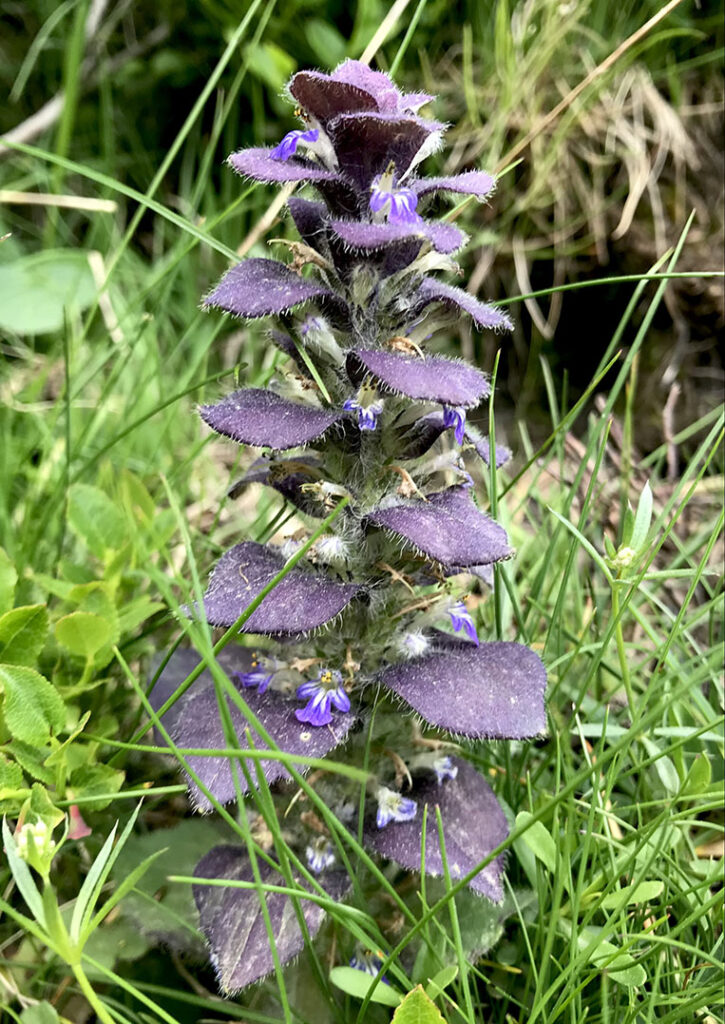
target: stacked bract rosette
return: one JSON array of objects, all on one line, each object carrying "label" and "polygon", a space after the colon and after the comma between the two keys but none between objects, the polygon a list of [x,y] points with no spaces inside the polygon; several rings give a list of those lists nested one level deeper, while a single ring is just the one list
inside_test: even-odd
[{"label": "stacked bract rosette", "polygon": [[[230,156],[231,168],[255,182],[310,185],[317,198],[290,197],[287,206],[302,241],[289,243],[291,262],[250,258],[231,268],[204,303],[246,320],[272,318],[269,340],[281,353],[267,388],[243,388],[200,410],[206,424],[232,441],[262,450],[233,492],[258,482],[277,490],[312,529],[346,499],[347,503],[299,564],[290,570],[243,624],[242,632],[259,637],[255,647],[229,645],[217,658],[244,700],[245,714],[231,701],[227,725],[258,748],[347,762],[370,771],[361,833],[366,850],[412,871],[440,877],[445,870],[434,808],[440,808],[447,866],[454,881],[469,875],[471,888],[496,903],[502,899],[502,858],[489,856],[508,836],[507,819],[487,781],[465,756],[471,740],[531,738],[545,730],[545,672],[539,657],[523,644],[479,639],[474,616],[463,599],[473,576],[490,582],[492,565],[512,555],[506,531],[477,507],[469,467],[509,457],[469,423],[466,415],[490,396],[489,378],[474,365],[431,352],[441,331],[466,314],[479,329],[509,330],[508,316],[444,279],[459,270],[452,259],[467,238],[455,225],[425,215],[439,193],[486,197],[495,186],[492,177],[478,170],[447,177],[424,177],[421,162],[439,148],[445,126],[418,114],[432,96],[400,93],[387,76],[350,60],[329,75],[307,70],[293,76],[288,88],[303,124],[273,148],[252,148]],[[284,834],[296,881],[307,890],[342,898],[353,886],[346,870],[346,829],[359,834],[360,783],[317,771],[313,788],[337,821],[314,812],[305,796],[289,804],[296,789],[284,764],[273,758],[246,762],[246,773],[229,757],[188,757],[190,798],[200,811],[229,802],[264,778],[285,806]],[[274,970],[274,962],[256,890],[197,884],[194,895],[222,988],[234,991]],[[230,628],[305,540],[297,535],[280,546],[243,541],[221,556],[205,593],[203,613],[211,625]],[[178,747],[218,750],[229,745],[213,680],[206,671],[166,718]],[[265,900],[281,963],[298,953],[305,942],[292,899],[275,892]],[[252,882],[255,876],[246,848],[219,845],[198,863],[197,877]],[[165,670],[159,693],[169,693],[196,664],[192,652],[177,652]],[[262,847],[254,866],[262,883],[283,883],[275,850]],[[310,935],[316,934],[326,915],[319,904],[302,898],[299,902]]]}]

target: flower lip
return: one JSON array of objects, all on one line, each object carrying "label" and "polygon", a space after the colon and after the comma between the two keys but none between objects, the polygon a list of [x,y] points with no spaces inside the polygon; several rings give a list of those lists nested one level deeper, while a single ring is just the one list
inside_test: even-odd
[{"label": "flower lip", "polygon": [[405,822],[413,820],[417,813],[417,802],[409,798],[404,797],[399,793],[384,786],[379,786],[377,793],[378,807],[376,817],[377,828],[382,829],[392,822]]},{"label": "flower lip", "polygon": [[270,156],[274,159],[286,161],[294,155],[300,143],[313,143],[317,141],[319,137],[319,130],[314,128],[305,130],[293,130],[287,133],[276,147],[270,152]]},{"label": "flower lip", "polygon": [[394,224],[417,224],[422,223],[422,219],[416,211],[418,197],[411,189],[403,187],[394,187],[392,181],[386,182],[387,174],[378,176],[373,180],[369,202],[370,209],[375,213],[383,211],[387,214],[388,222]]},{"label": "flower lip", "polygon": [[331,706],[342,713],[348,713],[351,707],[349,698],[342,684],[342,675],[338,670],[320,669],[315,679],[306,681],[297,688],[296,695],[299,699],[304,699],[308,701],[305,708],[296,710],[295,715],[299,722],[306,722],[316,727],[332,724]]},{"label": "flower lip", "polygon": [[460,407],[448,406],[444,406],[443,411],[443,421],[446,428],[454,427],[454,434],[456,442],[460,445],[463,443],[465,435],[466,410]]},{"label": "flower lip", "polygon": [[305,852],[307,863],[311,871],[315,874],[321,874],[325,869],[330,867],[335,863],[336,859],[334,851],[331,842],[324,836],[320,836],[319,838],[307,846]]},{"label": "flower lip", "polygon": [[479,647],[479,641],[474,621],[467,609],[463,601],[457,601],[448,611],[453,627],[456,632],[463,630],[475,645]]}]

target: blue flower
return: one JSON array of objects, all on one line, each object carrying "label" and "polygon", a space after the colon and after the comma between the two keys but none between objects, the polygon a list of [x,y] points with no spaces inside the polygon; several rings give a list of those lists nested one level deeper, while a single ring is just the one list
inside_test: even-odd
[{"label": "blue flower", "polygon": [[464,630],[470,640],[478,646],[479,642],[475,625],[471,616],[462,601],[459,601],[450,608],[448,614],[450,615],[453,627],[456,632]]},{"label": "blue flower", "polygon": [[[383,962],[383,958],[380,954],[369,950],[357,952],[350,958],[349,966],[356,970],[364,972],[374,977],[378,975]],[[388,979],[383,975],[379,980],[386,984],[389,984]]]},{"label": "blue flower", "polygon": [[371,188],[371,194],[369,202],[370,209],[375,212],[382,211],[389,203],[389,208],[387,212],[388,222],[394,224],[415,224],[422,223],[422,219],[416,212],[418,197],[412,190],[405,188],[395,188],[392,183],[388,184],[383,180],[384,176],[380,175],[374,179]]},{"label": "blue flower", "polygon": [[308,130],[293,130],[287,133],[276,147],[271,151],[270,156],[275,159],[287,160],[294,155],[300,142],[316,142],[319,136],[319,129],[310,129]]},{"label": "blue flower", "polygon": [[326,837],[322,836],[306,847],[305,853],[308,866],[313,873],[318,874],[334,864],[336,858],[332,845]]},{"label": "blue flower", "polygon": [[464,439],[466,416],[465,409],[459,407],[443,406],[443,421],[446,428],[455,428],[455,440],[459,445],[463,443]]},{"label": "blue flower", "polygon": [[399,793],[381,785],[378,790],[377,795],[378,807],[376,821],[378,829],[385,827],[392,821],[399,822],[405,822],[414,819],[417,813],[417,804],[414,800],[404,797]]},{"label": "blue flower", "polygon": [[258,692],[261,694],[265,692],[273,678],[274,672],[268,669],[274,664],[254,651],[252,655],[251,671],[247,672],[236,672],[232,673],[233,677],[239,680],[244,687],[258,687]]},{"label": "blue flower", "polygon": [[383,399],[379,398],[376,388],[363,384],[355,398],[347,399],[343,404],[343,410],[357,413],[358,426],[360,430],[376,430],[377,420],[383,410],[384,404]]},{"label": "blue flower", "polygon": [[458,768],[449,756],[442,756],[433,761],[432,767],[435,773],[438,784],[442,784],[445,779],[455,779],[458,773]]},{"label": "blue flower", "polygon": [[340,672],[335,670],[323,669],[318,674],[316,679],[307,681],[299,686],[296,692],[297,698],[309,700],[306,707],[295,711],[296,718],[301,722],[306,722],[314,726],[322,726],[330,724],[333,718],[329,707],[333,706],[339,711],[345,713],[350,711],[350,700],[342,684],[342,676]]}]

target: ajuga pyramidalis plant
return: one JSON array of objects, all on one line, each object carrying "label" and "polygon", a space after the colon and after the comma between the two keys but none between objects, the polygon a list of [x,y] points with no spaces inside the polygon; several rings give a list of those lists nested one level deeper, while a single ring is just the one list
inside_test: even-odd
[{"label": "ajuga pyramidalis plant", "polygon": [[[529,738],[545,730],[545,672],[538,655],[519,643],[483,640],[464,598],[472,576],[490,582],[492,564],[512,555],[506,531],[478,508],[466,462],[507,458],[467,421],[467,413],[489,397],[490,381],[479,368],[429,351],[439,334],[465,314],[482,330],[509,330],[508,316],[445,280],[459,270],[452,258],[467,239],[455,225],[426,218],[425,209],[440,192],[486,197],[494,188],[492,176],[477,170],[448,177],[424,177],[420,166],[440,145],[445,126],[418,114],[432,96],[401,93],[385,74],[348,60],[330,75],[300,71],[288,84],[302,128],[289,132],[275,148],[253,148],[231,155],[231,168],[256,182],[309,184],[317,198],[291,197],[287,207],[302,240],[289,243],[291,263],[252,257],[231,268],[205,300],[205,307],[246,319],[270,318],[269,342],[282,352],[268,388],[243,388],[200,410],[202,418],[218,434],[263,451],[235,488],[259,482],[278,490],[312,528],[345,500],[345,506],[324,533],[246,620],[242,632],[259,637],[256,647],[229,645],[218,658],[249,708],[280,751],[367,766],[370,778],[362,811],[359,784],[336,774],[317,773],[314,790],[373,856],[409,872],[445,873],[435,809],[440,808],[447,866],[454,881],[474,871],[508,835],[506,817],[486,779],[462,756],[466,740]],[[269,934],[282,964],[304,948],[300,920],[288,895],[267,894],[265,921],[255,889],[194,886],[200,919],[223,990],[237,991],[275,969]],[[337,833],[334,837],[306,800],[291,801],[290,774],[279,760],[258,761],[284,812],[284,842],[308,872],[337,901],[352,889]],[[211,625],[230,628],[304,540],[298,537],[281,546],[243,541],[226,552],[213,570],[202,612]],[[174,711],[172,734],[179,747],[224,749],[228,744],[213,680],[204,674]],[[191,757],[188,763],[205,789],[224,805],[261,781],[252,768],[243,773],[225,757]],[[253,882],[255,872],[244,847],[217,846],[198,863],[197,877]],[[488,901],[501,902],[503,863],[498,857],[473,875],[469,886]],[[307,932],[314,937],[325,919],[319,903],[301,900]],[[272,856],[255,862],[261,882],[284,883]],[[249,723],[231,703],[226,721],[242,738]],[[210,810],[208,795],[190,778],[190,796],[198,810]],[[191,666],[181,652],[167,670],[173,677]],[[251,730],[256,747],[267,744]]]}]

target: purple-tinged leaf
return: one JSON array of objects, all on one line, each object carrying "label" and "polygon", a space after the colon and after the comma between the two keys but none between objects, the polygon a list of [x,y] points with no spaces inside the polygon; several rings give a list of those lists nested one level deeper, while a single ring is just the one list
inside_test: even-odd
[{"label": "purple-tinged leaf", "polygon": [[327,209],[324,203],[307,200],[294,196],[289,199],[287,204],[296,227],[303,241],[318,252],[324,252],[326,244]]},{"label": "purple-tinged leaf", "polygon": [[367,65],[357,60],[346,60],[331,75],[332,80],[349,83],[373,96],[380,112],[414,112],[421,106],[435,98],[423,93],[401,94],[392,81],[385,73],[373,70]]},{"label": "purple-tinged leaf", "polygon": [[224,275],[216,287],[204,301],[205,306],[218,308],[243,318],[256,318],[285,313],[302,304],[314,300],[335,300],[335,296],[316,280],[302,278],[285,264],[272,260],[253,258],[236,265]]},{"label": "purple-tinged leaf", "polygon": [[[490,454],[490,441],[488,437],[484,437],[474,428],[467,425],[465,433],[466,439],[472,443],[478,455],[487,466],[490,466],[491,461]],[[510,449],[504,446],[496,444],[495,448],[496,462],[496,469],[501,468],[504,464],[510,460],[512,454]]]},{"label": "purple-tinged leaf", "polygon": [[[344,740],[355,721],[355,715],[335,715],[327,728],[313,728],[297,719],[295,713],[300,702],[269,688],[263,694],[252,688],[244,688],[233,674],[249,671],[251,651],[244,648],[226,648],[218,657],[218,661],[241,694],[250,710],[259,720],[276,745],[285,753],[322,759]],[[174,722],[173,738],[178,748],[221,750],[229,747],[220,716],[216,694],[210,673],[205,669]],[[236,799],[236,794],[232,765],[237,764],[236,772],[242,794],[248,791],[247,781],[237,758],[188,755],[186,760],[203,784],[222,805]],[[245,739],[245,730],[249,728],[254,748],[267,751],[267,744],[236,706],[227,698],[232,726],[242,749],[249,746]],[[257,762],[269,784],[291,778],[289,771],[278,761],[269,759]],[[212,804],[191,778],[187,777],[190,797],[196,809],[204,812],[212,810]],[[256,787],[255,761],[248,759],[245,764]],[[304,775],[309,769],[304,765],[298,765],[296,769]],[[200,661],[193,651],[195,662],[188,670]]]},{"label": "purple-tinged leaf", "polygon": [[205,422],[215,431],[243,444],[280,450],[301,446],[319,438],[334,424],[342,418],[340,414],[290,401],[268,390],[248,388],[235,392],[213,405],[201,406],[199,411]]},{"label": "purple-tinged leaf", "polygon": [[342,174],[361,189],[369,189],[374,177],[384,172],[391,160],[395,166],[398,179],[402,176],[431,135],[444,127],[440,124],[385,114],[348,114],[339,116],[329,127],[329,132],[339,163]]},{"label": "purple-tinged leaf", "polygon": [[366,370],[393,391],[416,400],[437,402],[453,406],[474,407],[491,393],[488,377],[479,370],[467,363],[438,356],[419,356],[381,350],[363,350],[350,353],[347,360],[348,375],[356,383]]},{"label": "purple-tinged leaf", "polygon": [[335,234],[346,244],[355,249],[368,250],[382,249],[394,242],[418,238],[427,239],[438,252],[449,254],[456,252],[467,242],[467,236],[452,224],[420,221],[416,223],[374,223],[363,221],[333,220],[330,225]]},{"label": "purple-tinged leaf", "polygon": [[438,410],[421,417],[408,427],[401,439],[401,460],[415,459],[425,454],[446,430],[443,413]]},{"label": "purple-tinged leaf", "polygon": [[369,522],[401,537],[430,558],[448,566],[462,566],[486,564],[509,557],[512,553],[504,529],[478,510],[468,490],[459,486],[429,496],[427,501],[417,500],[376,510],[367,517]]},{"label": "purple-tinged leaf", "polygon": [[[294,567],[281,581],[253,613],[241,629],[244,633],[295,634],[308,632],[334,619],[360,591],[359,585],[337,583],[326,576],[307,572]],[[252,542],[244,542],[233,547],[222,556],[212,574],[208,590],[204,596],[204,607],[207,619],[212,625],[229,627],[234,624],[251,602],[285,565],[285,559],[279,553],[263,545]]]},{"label": "purple-tinged leaf", "polygon": [[266,183],[310,182],[314,183],[335,181],[338,177],[336,173],[328,170],[313,162],[296,156],[285,161],[271,156],[272,148],[256,147],[243,150],[233,154],[228,159],[229,164],[238,174]]},{"label": "purple-tinged leaf", "polygon": [[[200,919],[200,926],[209,944],[211,961],[215,968],[220,986],[226,994],[236,993],[271,973],[275,968],[270,942],[257,890],[205,885],[199,883],[192,887]],[[264,896],[279,961],[284,965],[304,949],[305,942],[292,899],[285,894],[268,892]],[[200,861],[195,870],[195,877],[223,879],[230,881],[254,882],[254,874],[246,851],[243,847],[219,846],[214,848]],[[325,918],[325,910],[312,900],[300,898],[299,903],[310,936],[315,937]],[[341,901],[350,889],[349,879],[340,871],[320,876],[325,888],[333,900]],[[265,884],[286,885],[285,877],[260,858],[258,865],[261,881]]]},{"label": "purple-tinged leaf", "polygon": [[254,483],[262,483],[275,489],[286,499],[306,514],[318,518],[323,518],[325,513],[322,503],[311,498],[302,490],[302,485],[320,479],[320,464],[316,459],[306,456],[300,456],[295,459],[280,459],[270,460],[264,457],[256,460],[245,474],[229,488],[227,493],[230,498],[236,498],[243,492],[247,485]]},{"label": "purple-tinged leaf", "polygon": [[289,84],[289,91],[302,109],[313,116],[325,127],[330,120],[343,113],[370,111],[378,111],[378,105],[373,95],[352,83],[346,82],[315,71],[303,71],[294,75]]},{"label": "purple-tinged leaf", "polygon": [[[451,758],[452,766],[458,769],[455,776],[439,783],[432,773],[415,782],[410,795],[418,804],[418,814],[412,821],[392,823],[383,829],[377,829],[373,823],[366,828],[364,838],[367,846],[410,871],[421,871],[422,824],[423,806],[428,805],[424,867],[426,875],[441,877],[444,872],[435,808],[440,807],[447,863],[452,882],[460,879],[471,871],[507,838],[509,831],[505,815],[487,781],[467,762],[460,758]],[[497,903],[503,899],[503,857],[499,855],[476,874],[469,884],[471,888]]]},{"label": "purple-tinged leaf", "polygon": [[446,177],[426,177],[410,181],[409,186],[419,197],[441,191],[472,195],[482,200],[493,192],[496,186],[496,179],[484,171],[471,171]]},{"label": "purple-tinged leaf", "polygon": [[[149,702],[156,713],[175,692],[200,661],[199,656],[195,651],[188,649],[179,649],[174,651],[160,674],[149,695]],[[171,732],[188,697],[188,692],[178,699],[160,719],[167,731]],[[152,662],[152,679],[163,659],[161,655],[157,655]],[[159,730],[154,725],[154,739],[160,746],[165,742]]]},{"label": "purple-tinged leaf", "polygon": [[380,682],[409,704],[429,724],[459,735],[476,738],[517,739],[541,734],[546,728],[544,697],[546,673],[539,656],[522,644],[507,642],[482,643],[477,647],[464,641],[448,641],[443,650],[392,666],[380,675]]},{"label": "purple-tinged leaf", "polygon": [[458,308],[470,315],[479,328],[485,328],[495,330],[513,330],[513,324],[508,315],[492,305],[483,303],[464,290],[432,278],[424,278],[419,289],[419,308],[423,308],[433,303],[442,303],[447,306]]}]

